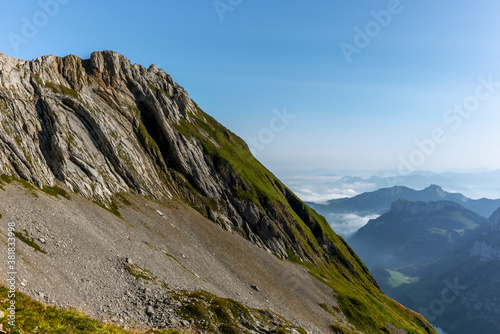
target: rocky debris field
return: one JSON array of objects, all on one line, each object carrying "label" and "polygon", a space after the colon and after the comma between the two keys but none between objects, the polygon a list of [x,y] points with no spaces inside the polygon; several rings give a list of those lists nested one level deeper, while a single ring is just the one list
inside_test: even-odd
[{"label": "rocky debris field", "polygon": [[[121,218],[76,194],[71,194],[71,200],[48,195],[40,191],[23,187],[16,182],[4,184],[0,194],[0,235],[2,252],[6,254],[7,222],[16,222],[16,229],[23,237],[24,242],[18,240],[18,288],[37,300],[62,307],[74,307],[100,320],[111,321],[126,327],[143,328],[193,327],[209,329],[210,319],[218,320],[216,310],[222,307],[230,317],[225,320],[239,324],[241,332],[263,333],[274,328],[303,328],[312,333],[326,333],[333,317],[318,305],[337,305],[330,289],[313,278],[302,268],[279,258],[259,248],[235,234],[225,231],[182,203],[174,201],[164,204],[135,195],[129,195],[119,204]],[[248,315],[247,311],[237,312],[240,307],[271,311],[252,311],[251,322],[237,314]],[[0,257],[0,267],[6,268],[6,257]],[[235,300],[228,307],[226,297]],[[3,280],[6,271],[1,270]]]}]

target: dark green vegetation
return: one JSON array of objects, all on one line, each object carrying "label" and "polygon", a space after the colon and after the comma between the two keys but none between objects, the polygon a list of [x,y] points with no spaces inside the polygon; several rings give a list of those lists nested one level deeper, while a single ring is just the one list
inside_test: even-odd
[{"label": "dark green vegetation", "polygon": [[79,98],[79,94],[73,89],[65,86],[56,84],[49,82],[47,82],[43,83],[39,75],[35,73],[31,73],[32,76],[37,83],[43,87],[49,89],[56,94],[61,94],[73,97],[73,98],[77,99]]},{"label": "dark green vegetation", "polygon": [[173,96],[169,94],[163,89],[159,88],[156,86],[150,83],[148,83],[148,87],[154,91],[158,91],[162,93],[167,97],[172,100]]},{"label": "dark green vegetation", "polygon": [[[306,333],[304,329],[292,325],[282,318],[270,311],[250,308],[232,299],[220,298],[212,294],[205,291],[198,291],[194,292],[180,291],[173,297],[183,302],[179,312],[184,319],[194,321],[194,327],[209,332],[215,332],[225,334],[240,333],[245,331],[244,323],[251,324],[259,323],[266,327],[273,328],[274,333],[289,333],[292,328],[304,334]],[[277,319],[285,325],[273,325]]]},{"label": "dark green vegetation", "polygon": [[[7,316],[0,319],[3,329],[8,331],[12,334],[33,333],[76,334],[91,333],[114,334],[182,334],[183,332],[176,330],[170,330],[130,331],[122,329],[114,325],[101,323],[89,317],[74,309],[62,310],[56,307],[48,306],[33,300],[21,293],[17,292],[15,298],[16,304],[16,320],[14,328],[9,325]],[[9,292],[6,287],[0,285],[0,306],[2,310],[6,310],[10,305]]]},{"label": "dark green vegetation", "polygon": [[71,196],[63,189],[57,186],[50,187],[48,186],[44,186],[42,189],[42,191],[49,195],[56,197],[58,197],[60,196],[69,200],[71,199]]},{"label": "dark green vegetation", "polygon": [[135,264],[131,263],[132,264],[125,264],[125,268],[129,274],[133,276],[134,278],[138,280],[140,279],[148,281],[152,281],[156,280],[156,278],[151,272],[146,269],[142,268]]},{"label": "dark green vegetation", "polygon": [[17,239],[21,241],[27,245],[33,248],[35,251],[40,252],[44,254],[47,254],[36,242],[33,238],[29,236],[28,232],[25,230],[24,229],[24,233],[18,232],[14,232],[15,235]]},{"label": "dark green vegetation", "polygon": [[5,175],[1,174],[0,177],[0,189],[3,189],[2,185],[9,184],[14,181],[22,185],[26,189],[30,191],[36,198],[38,196],[36,191],[42,191],[48,195],[52,196],[57,198],[62,197],[68,200],[72,199],[71,198],[70,194],[65,190],[57,185],[53,186],[43,186],[41,189],[23,179],[12,176]]}]

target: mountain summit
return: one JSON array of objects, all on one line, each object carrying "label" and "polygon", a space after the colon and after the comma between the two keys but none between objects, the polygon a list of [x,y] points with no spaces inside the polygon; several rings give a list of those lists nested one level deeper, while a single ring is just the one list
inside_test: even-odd
[{"label": "mountain summit", "polygon": [[[258,314],[269,322],[250,320],[252,311],[240,304],[200,292],[179,297],[165,287],[175,284],[189,290],[208,290],[263,308],[269,308],[324,331],[326,321],[334,333],[389,332],[435,333],[431,326],[421,317],[384,296],[367,269],[344,240],[333,232],[326,220],[302,202],[252,156],[245,142],[204,112],[170,76],[153,65],[146,69],[114,51],[93,52],[89,58],[46,56],[29,62],[0,55],[0,173],[5,183],[16,180],[31,190],[27,195],[12,185],[7,186],[0,209],[5,211],[4,219],[19,220],[20,237],[28,247],[23,250],[32,263],[44,263],[36,268],[26,264],[24,273],[40,284],[58,279],[79,292],[80,304],[101,306],[107,295],[126,294],[90,313],[107,314],[102,309],[116,307],[119,314],[136,314],[140,323],[153,326],[167,326],[161,315],[176,312],[192,326],[208,331],[256,333],[274,331],[289,325],[265,310]],[[315,283],[289,284],[304,281],[297,273],[306,267]],[[254,283],[251,292],[240,287],[249,285],[248,276],[266,286],[267,295]],[[136,297],[125,287],[138,285],[143,286]],[[107,208],[117,216],[103,214],[92,202]],[[320,301],[313,295],[328,295],[335,300]],[[206,225],[207,218],[222,228],[214,230]],[[156,300],[151,297],[153,287],[155,299],[164,287],[165,298]],[[105,294],[95,289],[121,287]],[[141,260],[140,264],[123,254],[130,253]],[[63,194],[68,200],[46,198]],[[300,304],[303,313],[290,312]],[[278,269],[293,263],[295,269]],[[40,246],[35,247],[37,241],[45,245],[46,251]],[[179,275],[172,275],[173,268],[179,269]],[[91,264],[84,262],[88,257],[94,259]]]},{"label": "mountain summit", "polygon": [[[184,89],[174,82],[170,76],[153,65],[147,69],[139,65],[133,65],[123,56],[113,51],[93,52],[90,59],[83,60],[71,55],[63,58],[48,56],[28,62],[2,56],[0,80],[0,118],[3,128],[0,138],[0,174],[19,176],[41,187],[54,185],[60,183],[90,199],[112,207],[113,195],[131,190],[157,199],[178,198],[186,201],[223,228],[236,231],[261,247],[268,249],[281,257],[287,257],[286,249],[290,249],[300,257],[312,260],[314,255],[313,249],[300,241],[306,235],[297,218],[298,214],[302,224],[310,224],[325,247],[336,248],[325,233],[326,223],[320,221],[282,184],[252,157],[245,143],[201,110],[190,98]],[[288,231],[275,220],[290,223]]]}]

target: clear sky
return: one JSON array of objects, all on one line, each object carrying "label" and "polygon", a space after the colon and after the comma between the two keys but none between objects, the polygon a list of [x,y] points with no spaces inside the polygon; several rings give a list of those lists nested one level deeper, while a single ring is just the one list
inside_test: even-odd
[{"label": "clear sky", "polygon": [[497,151],[500,141],[500,1],[453,1],[295,0],[196,0],[128,1],[26,0],[0,2],[0,52],[25,60],[48,54],[63,56],[71,53],[87,59],[92,51],[110,49],[126,55],[132,62],[148,66],[153,63],[171,75],[203,109],[251,144],[254,154],[274,172],[292,169],[397,169],[401,171],[420,169],[440,171],[467,168],[500,168],[500,155]]}]

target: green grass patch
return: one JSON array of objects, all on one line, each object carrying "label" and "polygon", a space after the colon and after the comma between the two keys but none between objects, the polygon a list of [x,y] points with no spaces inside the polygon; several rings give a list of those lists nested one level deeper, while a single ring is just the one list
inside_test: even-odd
[{"label": "green grass patch", "polygon": [[4,183],[10,184],[12,182],[12,178],[10,176],[3,174],[1,175],[0,176],[0,180]]},{"label": "green grass patch", "polygon": [[66,95],[71,97],[77,99],[79,98],[79,94],[74,89],[61,85],[49,82],[45,82],[45,85],[42,80],[38,74],[32,72],[31,75],[39,85],[45,88],[50,89],[53,93]]},{"label": "green grass patch", "polygon": [[330,327],[332,330],[334,334],[348,334],[352,333],[352,332],[343,328],[336,324],[332,324]]},{"label": "green grass patch", "polygon": [[57,94],[61,94],[73,97],[73,98],[78,99],[79,95],[76,91],[71,88],[61,85],[55,84],[50,82],[46,82],[44,87],[50,89],[53,93]]},{"label": "green grass patch", "polygon": [[127,198],[125,194],[121,193],[118,193],[114,195],[115,197],[116,198],[120,200],[120,202],[126,206],[133,206],[132,202],[130,202]]},{"label": "green grass patch", "polygon": [[37,188],[33,185],[24,179],[13,176],[6,175],[2,174],[4,175],[0,175],[0,184],[9,184],[13,182],[13,181],[16,182],[29,191],[34,197],[38,197],[38,195],[36,191],[38,188]]},{"label": "green grass patch", "polygon": [[138,128],[138,129],[141,137],[144,142],[158,152],[160,152],[160,149],[158,145],[154,139],[152,137],[147,130],[145,126],[141,121]]},{"label": "green grass patch", "polygon": [[58,197],[62,197],[68,200],[72,199],[71,198],[70,194],[68,193],[63,189],[57,186],[51,186],[53,187],[48,186],[44,186],[42,189],[43,192],[51,196]]},{"label": "green grass patch", "polygon": [[25,230],[24,229],[24,234],[20,232],[14,232],[15,235],[17,239],[21,241],[27,245],[31,247],[36,251],[45,254],[47,254],[47,252],[42,249],[35,241],[34,238],[30,237],[27,231]]},{"label": "green grass patch", "polygon": [[192,292],[184,291],[180,291],[173,297],[183,302],[179,310],[179,315],[183,318],[194,322],[195,328],[206,332],[227,333],[240,333],[245,331],[240,322],[257,323],[263,324],[270,328],[272,333],[291,333],[291,328],[301,333],[305,333],[304,329],[293,325],[286,320],[276,315],[272,315],[281,320],[281,324],[277,323],[271,316],[270,311],[265,311],[251,308],[231,299],[221,298],[205,291],[198,291]]},{"label": "green grass patch", "polygon": [[26,189],[30,191],[35,197],[38,197],[38,195],[36,192],[37,188],[29,182],[21,178],[15,178],[13,179]]},{"label": "green grass patch", "polygon": [[142,268],[137,265],[132,263],[133,264],[125,264],[125,268],[129,274],[133,276],[137,280],[141,279],[147,281],[155,281],[157,277],[153,275],[149,270]]},{"label": "green grass patch", "polygon": [[218,329],[219,333],[224,334],[237,334],[240,332],[232,326],[228,324],[221,324]]},{"label": "green grass patch", "polygon": [[[112,324],[105,324],[89,317],[75,309],[62,310],[58,307],[48,306],[33,300],[20,292],[16,292],[16,319],[15,326],[10,326],[6,317],[0,319],[0,324],[2,324],[5,331],[12,334],[31,333],[40,334],[52,333],[65,334],[79,334],[83,333],[88,334],[94,333],[107,334],[180,334],[185,333],[175,329],[157,330],[126,330]],[[9,307],[10,299],[8,298],[9,290],[5,287],[0,285],[0,309],[5,310]]]},{"label": "green grass patch", "polygon": [[317,304],[320,306],[320,307],[328,313],[335,317],[336,316],[334,312],[324,303]]},{"label": "green grass patch", "polygon": [[119,211],[119,209],[115,201],[111,201],[106,204],[96,201],[93,202],[98,205],[104,209],[111,213],[117,217],[121,219],[123,219]]},{"label": "green grass patch", "polygon": [[159,88],[152,84],[148,83],[148,86],[151,90],[160,92],[164,94],[164,95],[170,99],[174,98],[173,97],[173,96],[169,94],[164,90]]}]

